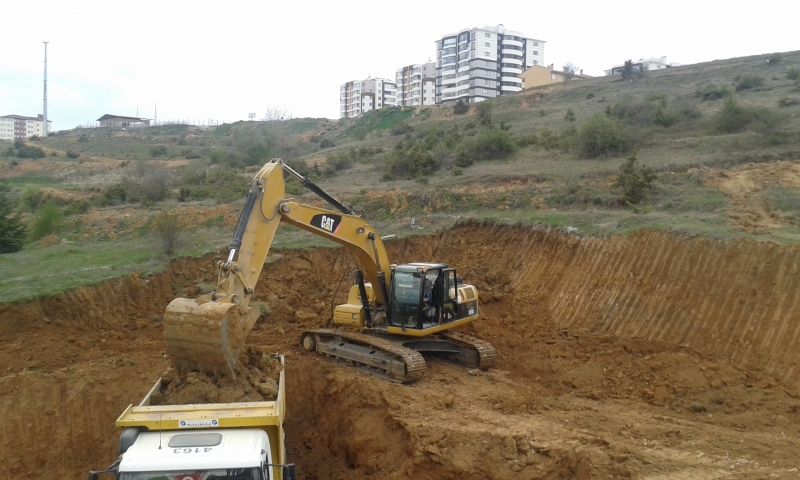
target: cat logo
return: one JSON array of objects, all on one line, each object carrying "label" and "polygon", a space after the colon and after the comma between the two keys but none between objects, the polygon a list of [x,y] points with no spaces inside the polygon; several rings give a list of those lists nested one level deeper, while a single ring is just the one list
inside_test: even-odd
[{"label": "cat logo", "polygon": [[326,214],[319,214],[312,217],[310,224],[315,227],[319,228],[329,233],[336,234],[342,219],[342,217],[338,215]]}]

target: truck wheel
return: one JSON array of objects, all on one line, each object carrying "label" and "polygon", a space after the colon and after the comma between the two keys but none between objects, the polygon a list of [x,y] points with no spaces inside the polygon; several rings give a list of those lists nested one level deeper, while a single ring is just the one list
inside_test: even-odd
[{"label": "truck wheel", "polygon": [[307,334],[303,336],[301,343],[304,349],[310,352],[315,350],[316,344],[316,340],[312,334]]}]

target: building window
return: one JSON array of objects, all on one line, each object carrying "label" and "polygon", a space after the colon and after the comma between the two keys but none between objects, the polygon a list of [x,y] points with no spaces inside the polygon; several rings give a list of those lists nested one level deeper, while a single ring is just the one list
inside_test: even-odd
[{"label": "building window", "polygon": [[534,47],[535,46],[538,46],[538,42],[533,42]]},{"label": "building window", "polygon": [[491,53],[487,51],[485,53],[486,56],[491,56]]},{"label": "building window", "polygon": [[539,53],[538,51],[534,51],[533,54],[533,55],[537,55],[538,57]]},{"label": "building window", "polygon": [[489,33],[485,33],[485,37],[490,38],[491,38],[491,34]]},{"label": "building window", "polygon": [[488,79],[484,79],[484,84],[489,84],[489,80]]},{"label": "building window", "polygon": [[472,40],[475,40],[476,35],[473,31],[470,36],[471,41]]},{"label": "building window", "polygon": [[533,63],[533,65],[538,65],[538,61],[536,60],[534,60]]},{"label": "building window", "polygon": [[492,46],[491,45],[489,42],[485,42],[485,46],[488,47]]}]

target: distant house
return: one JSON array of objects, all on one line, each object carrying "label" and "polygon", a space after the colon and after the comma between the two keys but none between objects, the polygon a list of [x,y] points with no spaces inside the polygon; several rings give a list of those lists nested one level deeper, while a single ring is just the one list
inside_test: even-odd
[{"label": "distant house", "polygon": [[[36,117],[31,117],[16,115],[6,115],[0,116],[0,139],[7,140],[15,140],[29,138],[35,135],[43,136],[44,130],[44,118],[41,113]],[[52,121],[47,120],[47,131],[49,134],[52,130]]]},{"label": "distant house", "polygon": [[[563,82],[567,74],[565,70],[555,70],[553,64],[546,66],[534,65],[523,72],[520,76],[522,80],[522,88],[526,89],[539,86]],[[579,72],[573,73],[572,78],[574,80],[592,78],[591,76],[583,74],[583,69]]]},{"label": "distant house", "polygon": [[106,114],[96,120],[100,123],[100,127],[111,127],[122,128],[133,127],[150,126],[150,119]]},{"label": "distant house", "polygon": [[[632,64],[635,72],[638,72],[642,70],[659,70],[682,65],[682,64],[673,62],[669,63],[666,56],[658,58],[640,59]],[[612,66],[612,69],[604,70],[605,76],[618,75],[624,71],[624,64]]]}]

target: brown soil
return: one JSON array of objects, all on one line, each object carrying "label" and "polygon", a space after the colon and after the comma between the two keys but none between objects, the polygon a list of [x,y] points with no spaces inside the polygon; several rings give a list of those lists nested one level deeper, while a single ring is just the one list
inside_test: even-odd
[{"label": "brown soil", "polygon": [[730,204],[727,210],[728,216],[735,229],[755,234],[767,232],[771,229],[783,227],[792,222],[785,213],[772,208],[768,201],[759,194],[768,188],[779,186],[800,189],[800,162],[783,161],[767,164],[750,164],[733,169],[713,171],[708,174],[705,181],[706,186],[717,188],[727,196]]},{"label": "brown soil", "polygon": [[174,368],[170,367],[162,376],[161,389],[151,397],[151,405],[171,405],[213,403],[256,402],[275,400],[278,392],[279,377],[282,367],[279,361],[265,352],[263,348],[246,347],[240,356],[235,376],[193,372],[177,378]]},{"label": "brown soil", "polygon": [[[429,360],[426,379],[409,386],[394,384],[304,352],[296,344],[300,331],[327,325],[333,293],[351,258],[341,249],[282,251],[265,265],[255,297],[271,306],[272,314],[258,323],[247,342],[265,352],[283,352],[287,355],[288,451],[302,479],[383,479],[685,478],[798,478],[800,442],[800,373],[796,352],[800,329],[800,257],[798,247],[748,241],[725,242],[646,231],[627,237],[585,238],[531,228],[463,226],[443,233],[391,242],[387,244],[392,261],[439,260],[458,267],[459,274],[481,292],[482,318],[465,331],[494,343],[500,353],[497,366],[484,373],[439,360]],[[22,304],[0,304],[0,463],[10,478],[84,478],[87,469],[104,467],[115,459],[118,433],[112,422],[129,403],[137,403],[168,364],[159,321],[176,285],[195,296],[198,282],[213,283],[212,254],[202,259],[178,259],[165,274],[115,280]]]}]

